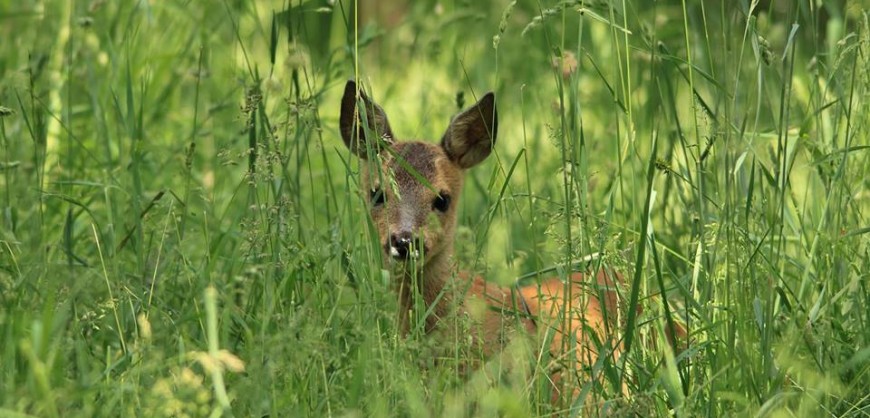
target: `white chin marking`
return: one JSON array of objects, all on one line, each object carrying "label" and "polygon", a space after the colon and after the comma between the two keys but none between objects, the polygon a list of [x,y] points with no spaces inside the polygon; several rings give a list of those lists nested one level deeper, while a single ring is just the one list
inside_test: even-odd
[{"label": "white chin marking", "polygon": [[[400,253],[396,247],[390,246],[390,256],[393,258],[400,259],[401,257]],[[413,250],[408,254],[408,258],[418,260],[421,258],[420,251],[418,250]]]}]

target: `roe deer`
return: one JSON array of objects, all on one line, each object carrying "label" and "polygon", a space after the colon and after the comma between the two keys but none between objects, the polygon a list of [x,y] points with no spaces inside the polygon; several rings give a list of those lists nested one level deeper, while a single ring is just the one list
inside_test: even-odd
[{"label": "roe deer", "polygon": [[[472,346],[485,358],[503,349],[511,333],[524,332],[541,342],[550,340],[550,357],[563,364],[573,364],[577,372],[566,372],[573,376],[589,376],[586,372],[598,359],[599,347],[610,347],[606,354],[619,357],[621,346],[617,333],[617,296],[613,286],[622,278],[617,274],[601,270],[592,281],[585,274],[573,273],[567,284],[558,278],[551,278],[536,284],[511,289],[457,272],[452,260],[454,235],[457,221],[457,201],[461,193],[465,171],[486,159],[493,148],[498,128],[495,96],[491,92],[484,95],[476,104],[454,116],[439,144],[416,141],[397,141],[383,109],[368,98],[354,81],[348,81],[341,101],[340,130],[345,144],[355,155],[373,164],[363,164],[363,185],[370,193],[370,214],[379,236],[384,258],[391,264],[399,300],[399,323],[402,334],[408,331],[411,310],[423,309],[415,314],[425,317],[424,329],[428,334],[437,331],[443,319],[457,315],[470,316],[473,328],[468,334]],[[554,400],[559,397],[561,371],[552,372]],[[415,306],[415,299],[423,301],[423,306]]]}]

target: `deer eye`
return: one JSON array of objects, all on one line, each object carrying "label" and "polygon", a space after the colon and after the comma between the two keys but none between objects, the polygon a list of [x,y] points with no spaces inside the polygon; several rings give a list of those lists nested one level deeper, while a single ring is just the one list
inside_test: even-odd
[{"label": "deer eye", "polygon": [[433,210],[437,210],[441,212],[446,212],[449,208],[451,199],[449,195],[442,191],[433,201],[432,206]]},{"label": "deer eye", "polygon": [[379,188],[375,188],[371,190],[370,195],[372,205],[376,207],[385,204],[385,196],[383,191]]}]

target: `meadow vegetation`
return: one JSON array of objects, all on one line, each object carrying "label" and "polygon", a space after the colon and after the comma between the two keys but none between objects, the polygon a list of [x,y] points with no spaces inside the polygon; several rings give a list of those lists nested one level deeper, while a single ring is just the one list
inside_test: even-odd
[{"label": "meadow vegetation", "polygon": [[[551,405],[542,358],[518,349],[507,369],[491,363],[466,377],[459,374],[463,342],[427,339],[418,327],[405,339],[396,333],[396,301],[367,212],[368,191],[359,190],[359,164],[343,144],[338,131],[339,102],[346,80],[356,78],[385,109],[398,138],[438,140],[452,115],[492,89],[498,99],[499,133],[493,156],[469,173],[461,203],[456,255],[462,268],[506,285],[607,266],[625,273],[624,299],[645,308],[625,321],[626,355],[590,366],[603,378],[581,388],[607,401],[604,410],[614,416],[870,416],[870,6],[865,0],[733,1],[710,2],[617,0],[423,1],[331,0],[247,1],[0,1],[0,417],[190,416],[286,417],[293,416],[575,416],[587,413],[577,402]],[[692,344],[677,355],[651,337],[672,317],[687,323]],[[433,347],[455,347],[453,362],[432,359]]]}]

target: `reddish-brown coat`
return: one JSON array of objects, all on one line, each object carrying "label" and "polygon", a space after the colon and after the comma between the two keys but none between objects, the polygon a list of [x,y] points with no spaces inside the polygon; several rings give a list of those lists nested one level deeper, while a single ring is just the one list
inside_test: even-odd
[{"label": "reddish-brown coat", "polygon": [[[572,273],[566,283],[555,277],[522,287],[505,287],[489,282],[481,277],[458,273],[452,258],[458,199],[461,193],[465,170],[483,161],[489,154],[495,142],[497,123],[494,94],[489,93],[473,106],[454,117],[439,145],[418,141],[396,142],[384,110],[369,100],[352,81],[347,84],[342,102],[340,131],[349,149],[365,161],[376,155],[376,161],[366,161],[363,179],[364,193],[378,189],[385,197],[384,201],[371,203],[371,216],[383,245],[385,259],[390,264],[399,301],[399,326],[402,333],[408,332],[416,298],[420,298],[428,315],[424,319],[426,333],[445,333],[456,327],[441,326],[445,319],[463,317],[468,320],[466,335],[445,337],[449,341],[459,341],[469,336],[471,345],[484,359],[502,351],[510,340],[518,334],[539,341],[550,341],[549,351],[554,365],[550,378],[553,383],[554,400],[559,398],[566,366],[573,364],[572,376],[588,376],[586,371],[604,354],[618,358],[623,350],[619,332],[623,312],[616,286],[622,285],[622,276],[607,270],[600,270],[592,281],[582,273]],[[414,238],[414,255],[399,260],[392,252],[394,239],[400,233]],[[453,203],[444,211],[435,209],[434,200],[443,195],[453,196]],[[366,109],[365,127],[357,104],[363,104]],[[377,134],[377,139],[365,137],[367,132]],[[575,396],[580,385],[571,384]],[[685,336],[685,331],[679,327],[675,333]]]}]

